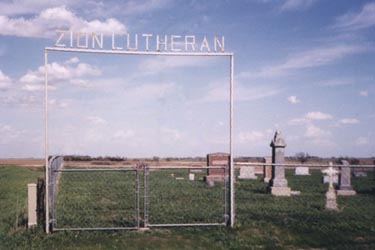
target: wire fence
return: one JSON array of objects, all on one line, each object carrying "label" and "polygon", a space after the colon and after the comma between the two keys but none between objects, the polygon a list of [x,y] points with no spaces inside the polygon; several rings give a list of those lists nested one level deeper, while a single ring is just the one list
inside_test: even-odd
[{"label": "wire fence", "polygon": [[59,192],[54,201],[53,226],[53,230],[79,230],[130,229],[134,229],[139,228],[140,219],[139,214],[139,187],[138,183],[139,179],[137,170],[129,168],[107,169],[80,169],[70,167],[58,170],[54,172],[61,175],[59,183]]},{"label": "wire fence", "polygon": [[227,216],[228,206],[227,200],[228,194],[228,180],[225,171],[214,184],[210,184],[205,180],[208,169],[217,169],[221,170],[226,168],[220,167],[201,167],[197,168],[189,167],[145,167],[144,196],[145,206],[144,204],[145,224],[146,227],[161,226],[202,226],[227,225],[228,221],[228,214]]},{"label": "wire fence", "polygon": [[[189,226],[205,226],[228,225],[229,196],[228,177],[224,167],[212,167],[170,166],[158,167],[141,165],[134,167],[120,167],[106,166],[85,168],[72,166],[64,166],[62,158],[55,157],[50,159],[49,197],[50,205],[50,219],[53,231],[66,230],[90,230],[137,229],[143,227]],[[375,165],[321,164],[304,164],[236,163],[235,202],[236,224],[268,225],[269,227],[278,226],[292,230],[296,228],[305,228],[306,233],[316,230],[323,234],[340,226],[344,231],[358,228],[375,231],[375,223],[368,223],[375,220]],[[321,172],[329,166],[338,172],[331,178],[335,189],[337,209],[333,210],[327,209],[327,192],[329,188],[329,178]],[[280,197],[271,193],[276,168],[282,169],[286,187],[288,197]],[[219,169],[222,175],[213,182],[207,179],[209,169]],[[273,176],[270,179],[266,176],[270,169]]]},{"label": "wire fence", "polygon": [[110,166],[92,167],[85,167],[65,166],[61,161],[50,161],[50,183],[49,187],[50,215],[50,222],[52,231],[71,230],[116,230],[137,229],[141,227],[170,226],[205,226],[226,225],[228,221],[227,211],[228,181],[225,173],[214,185],[206,183],[205,177],[208,169],[223,169],[223,167],[159,167],[137,166],[133,168],[114,168]]}]

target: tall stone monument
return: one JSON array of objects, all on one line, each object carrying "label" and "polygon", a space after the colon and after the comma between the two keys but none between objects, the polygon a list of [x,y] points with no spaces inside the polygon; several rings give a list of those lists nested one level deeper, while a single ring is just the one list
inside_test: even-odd
[{"label": "tall stone monument", "polygon": [[270,182],[271,194],[277,196],[291,196],[291,190],[288,186],[287,178],[286,180],[285,175],[285,166],[279,166],[276,164],[283,164],[285,161],[285,152],[284,152],[286,145],[284,138],[282,136],[280,131],[276,131],[273,139],[270,145],[272,148],[272,163],[276,165],[272,165],[272,179]]},{"label": "tall stone monument", "polygon": [[212,167],[219,167],[217,168],[209,168],[207,172],[206,180],[207,182],[224,181],[224,175],[227,180],[229,177],[229,173],[230,155],[226,153],[210,153],[212,154],[207,154],[207,166]]},{"label": "tall stone monument", "polygon": [[340,171],[339,186],[337,191],[337,195],[346,196],[351,196],[356,194],[356,192],[353,188],[351,184],[351,170],[349,164],[350,163],[346,160],[341,160],[342,167],[340,167]]},{"label": "tall stone monument", "polygon": [[[325,208],[328,210],[338,210],[336,198],[336,194],[335,190],[333,186],[333,180],[335,175],[337,175],[338,171],[332,168],[332,166],[330,166],[330,167],[322,171],[322,172],[328,176],[329,180],[329,188],[326,194],[326,201]],[[332,165],[331,161],[330,164],[331,165]]]}]

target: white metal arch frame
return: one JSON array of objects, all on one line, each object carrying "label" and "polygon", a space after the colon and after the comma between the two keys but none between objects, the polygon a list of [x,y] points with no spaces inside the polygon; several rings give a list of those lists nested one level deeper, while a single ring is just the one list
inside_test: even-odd
[{"label": "white metal arch frame", "polygon": [[[45,169],[46,186],[49,182],[48,163],[49,152],[48,133],[48,60],[48,52],[51,51],[70,52],[83,53],[106,54],[142,55],[149,55],[172,56],[198,56],[202,57],[207,56],[211,56],[230,57],[230,89],[229,93],[230,99],[230,129],[229,134],[230,172],[230,181],[229,185],[230,191],[230,226],[234,227],[235,215],[234,192],[234,175],[233,152],[233,140],[234,118],[234,53],[228,52],[217,52],[213,53],[205,52],[170,52],[164,51],[160,52],[146,51],[134,51],[112,50],[104,50],[71,48],[55,47],[46,47],[44,52],[45,60],[45,97],[44,101],[45,111]],[[46,231],[48,234],[50,230],[49,227],[50,222],[49,219],[49,209],[48,194],[49,196],[48,188],[46,188],[46,200],[45,198],[46,206]]]}]

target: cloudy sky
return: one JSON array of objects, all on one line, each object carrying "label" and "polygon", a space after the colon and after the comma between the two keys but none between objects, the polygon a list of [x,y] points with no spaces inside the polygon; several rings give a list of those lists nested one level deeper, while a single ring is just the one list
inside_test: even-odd
[{"label": "cloudy sky", "polygon": [[[195,51],[214,52],[213,36],[225,36],[225,51],[235,53],[235,110],[234,151],[236,156],[267,156],[271,153],[269,144],[276,130],[281,130],[287,143],[286,154],[291,156],[300,151],[319,156],[375,156],[375,43],[375,1],[349,0],[332,1],[322,0],[175,1],[161,0],[124,1],[60,0],[2,0],[0,7],[0,157],[42,157],[44,153],[44,48],[55,46],[58,29],[104,34],[104,48],[111,48],[111,34],[116,33],[118,45],[126,48],[127,33],[133,42],[135,35],[152,34],[149,50],[155,50],[155,38],[158,33],[161,37],[173,35],[184,37],[194,35],[196,39]],[[48,55],[50,153],[131,156],[203,156],[208,152],[229,151],[229,57],[177,57],[88,54],[50,51]],[[144,50],[145,40],[139,40],[139,50]],[[68,35],[61,42],[69,45]],[[201,48],[205,36],[208,43]]]}]

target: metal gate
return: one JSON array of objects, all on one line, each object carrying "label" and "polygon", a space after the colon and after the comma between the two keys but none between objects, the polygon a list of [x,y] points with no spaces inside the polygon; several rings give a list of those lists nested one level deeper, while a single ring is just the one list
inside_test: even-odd
[{"label": "metal gate", "polygon": [[[227,226],[229,220],[227,199],[228,195],[228,180],[225,168],[220,166],[212,167],[155,166],[155,167],[144,166],[144,179],[143,184],[144,188],[144,227],[151,227],[202,226]],[[215,183],[208,184],[205,180],[207,169],[221,169],[223,173]]]},{"label": "metal gate", "polygon": [[81,168],[66,166],[63,165],[62,157],[55,157],[50,159],[49,169],[50,175],[48,189],[49,187],[49,198],[50,209],[49,214],[51,231],[72,230],[116,230],[137,229],[140,227],[139,188],[139,177],[138,170],[133,168]]},{"label": "metal gate", "polygon": [[[49,166],[48,201],[50,205],[49,211],[50,231],[75,230],[129,230],[144,227],[189,226],[225,226],[229,223],[228,183],[228,178],[224,167],[173,167],[169,166],[159,167],[149,167],[141,164],[134,168],[92,167],[84,167],[64,166],[63,156],[50,157]],[[213,185],[208,185],[205,180],[206,172],[209,168],[223,169],[223,176]],[[140,193],[140,185],[144,189]]]}]

